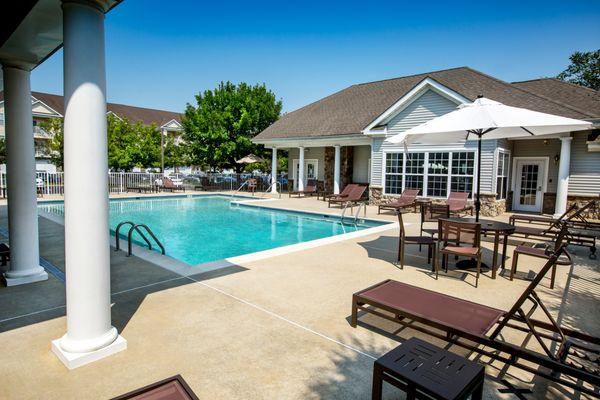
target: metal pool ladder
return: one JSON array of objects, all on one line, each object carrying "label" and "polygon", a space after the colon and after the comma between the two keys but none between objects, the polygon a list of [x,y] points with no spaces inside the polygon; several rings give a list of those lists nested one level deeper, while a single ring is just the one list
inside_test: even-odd
[{"label": "metal pool ladder", "polygon": [[[280,199],[281,197],[281,183],[278,181],[274,182],[276,183],[270,185],[265,191],[264,194],[266,194],[270,192],[271,188],[275,185],[276,190],[279,184],[279,189],[278,194]],[[261,196],[262,198],[262,195]]]},{"label": "metal pool ladder", "polygon": [[[363,217],[366,217],[367,208],[367,204],[365,203],[358,203],[357,208],[357,212],[353,215],[355,225],[358,221],[361,208],[364,210]],[[345,214],[350,204],[351,209],[352,207],[350,202],[346,202],[342,211],[341,217],[341,221],[342,223],[345,217]]]},{"label": "metal pool ladder", "polygon": [[128,232],[127,238],[128,242],[128,251],[127,256],[130,256],[132,253],[132,236],[134,231],[138,233],[146,243],[151,251],[152,249],[152,244],[145,235],[140,228],[144,229],[150,236],[158,246],[161,250],[161,254],[165,255],[165,248],[149,227],[145,224],[137,224],[131,221],[121,221],[117,226],[115,231],[116,245],[116,251],[120,250],[120,239],[119,232],[121,227],[125,225],[129,225],[131,226]]}]

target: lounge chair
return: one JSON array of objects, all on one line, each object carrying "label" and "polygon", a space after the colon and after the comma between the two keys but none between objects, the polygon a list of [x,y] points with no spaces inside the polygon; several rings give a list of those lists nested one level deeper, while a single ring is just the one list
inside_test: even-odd
[{"label": "lounge chair", "polygon": [[380,214],[382,210],[392,210],[397,212],[399,210],[410,207],[414,207],[414,212],[417,212],[417,204],[415,200],[417,196],[420,191],[419,189],[405,189],[401,194],[399,198],[391,202],[386,204],[382,204],[378,206],[378,214]]},{"label": "lounge chair", "polygon": [[340,206],[353,206],[359,203],[366,201],[364,197],[365,192],[367,188],[366,186],[355,184],[350,184],[351,188],[350,193],[346,196],[341,196],[338,198],[334,197],[328,198],[328,207],[331,207],[332,204],[340,204]]},{"label": "lounge chair", "polygon": [[593,207],[597,200],[595,199],[590,201],[580,208],[575,202],[558,218],[555,218],[550,216],[532,215],[512,215],[508,221],[512,224],[516,224],[516,222],[531,223],[545,225],[549,225],[554,222],[566,220],[573,228],[596,229],[600,230],[600,222],[590,221],[586,219],[580,209],[587,210],[592,207]]},{"label": "lounge chair", "polygon": [[[358,321],[358,312],[369,313],[452,344],[519,368],[597,398],[600,387],[600,372],[598,368],[600,337],[594,337],[582,332],[561,327],[547,310],[535,289],[565,250],[563,239],[566,233],[561,230],[560,245],[508,312],[477,303],[388,279],[354,294],[352,300],[351,326],[356,328]],[[508,328],[523,332],[537,342],[543,351],[536,351],[505,341],[502,332]],[[548,321],[534,320],[531,315],[539,306]],[[524,309],[526,304],[532,304],[531,308]],[[557,346],[547,346],[551,342]],[[584,386],[584,382],[592,386]]]},{"label": "lounge chair", "polygon": [[324,201],[335,200],[341,200],[345,198],[347,198],[357,185],[358,184],[347,184],[339,194],[333,194],[325,196],[325,194],[323,197]]},{"label": "lounge chair", "polygon": [[473,214],[473,206],[468,203],[469,192],[450,192],[449,196],[446,202],[447,205],[449,205],[451,215],[452,214],[457,214],[459,215],[465,212],[470,212],[471,217]]},{"label": "lounge chair", "polygon": [[299,197],[304,196],[312,196],[316,194],[317,194],[317,180],[315,179],[309,179],[303,191],[295,191],[289,192],[289,197],[291,197],[294,195]]},{"label": "lounge chair", "polygon": [[[399,233],[398,256],[398,262],[403,270],[404,266],[405,245],[419,245],[419,252],[424,245],[428,247],[428,263],[431,262],[433,272],[435,270],[436,260],[436,242],[431,236],[406,236],[405,233],[404,225],[401,211],[398,211]],[[437,277],[437,271],[436,273],[436,279]]]},{"label": "lounge chair", "polygon": [[177,191],[181,191],[185,192],[185,187],[182,185],[175,185],[173,181],[169,178],[164,176],[163,180],[163,184],[162,189],[166,191],[170,191],[173,192]]},{"label": "lounge chair", "polygon": [[589,259],[596,259],[596,239],[599,234],[589,227],[587,228],[578,228],[574,221],[581,222],[583,214],[595,203],[591,202],[567,216],[563,215],[562,219],[558,219],[551,222],[547,227],[543,228],[532,226],[515,225],[515,232],[511,235],[514,236],[534,239],[537,240],[553,240],[557,237],[562,225],[566,225],[570,227],[567,233],[566,240],[568,244],[583,246],[588,246],[590,249]]}]

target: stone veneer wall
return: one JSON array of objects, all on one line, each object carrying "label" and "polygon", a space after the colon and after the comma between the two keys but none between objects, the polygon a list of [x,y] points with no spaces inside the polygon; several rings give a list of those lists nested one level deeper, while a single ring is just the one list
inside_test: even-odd
[{"label": "stone veneer wall", "polygon": [[595,204],[585,212],[583,216],[589,219],[600,220],[600,196],[583,196],[569,195],[567,202],[567,208],[571,206],[574,202],[580,207],[585,206],[588,202],[595,199]]},{"label": "stone veneer wall", "polygon": [[[347,184],[352,183],[353,169],[353,153],[354,148],[351,146],[342,146],[340,150],[341,162],[340,169],[341,183],[341,188],[345,187]],[[333,179],[334,171],[335,151],[334,147],[326,147],[324,155],[324,182],[325,190],[330,192],[333,191]]]},{"label": "stone veneer wall", "polygon": [[[496,193],[481,193],[481,205],[480,216],[497,216],[507,211],[506,206],[506,200],[496,200]],[[397,198],[396,196],[384,195],[382,187],[372,186],[369,189],[369,203],[372,205],[376,205],[388,203]],[[441,199],[433,201],[441,203],[445,201]]]}]

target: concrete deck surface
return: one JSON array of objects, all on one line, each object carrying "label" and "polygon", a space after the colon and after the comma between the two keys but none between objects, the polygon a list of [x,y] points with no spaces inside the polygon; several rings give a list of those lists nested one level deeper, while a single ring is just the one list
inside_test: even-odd
[{"label": "concrete deck surface", "polygon": [[[109,398],[176,374],[181,374],[201,399],[370,399],[373,360],[412,336],[422,337],[435,344],[446,345],[409,329],[402,329],[373,316],[363,316],[357,328],[350,328],[349,319],[352,293],[389,278],[507,310],[529,283],[524,280],[509,281],[502,273],[495,281],[486,272],[475,289],[473,276],[460,271],[441,272],[439,280],[434,279],[427,264],[426,251],[410,245],[404,270],[395,265],[398,230],[394,230],[184,278],[136,257],[125,257],[124,252],[113,252],[111,262],[113,302],[113,323],[128,341],[128,350],[69,372],[50,351],[50,342],[66,332],[63,283],[55,278],[29,285],[0,289],[0,399],[88,399]],[[561,324],[600,336],[600,262],[587,259],[587,249],[577,248],[574,267],[559,267],[555,290],[549,290],[549,279],[544,279],[539,293]],[[515,395],[499,393],[502,378],[520,388],[529,388],[534,392],[526,398],[585,398],[565,388],[519,370],[470,355],[486,364],[485,399],[512,399]],[[41,256],[64,270],[62,225],[40,218]],[[312,199],[290,199],[286,196],[269,202],[267,206],[322,212],[340,213],[339,209],[327,209],[326,203]],[[543,263],[532,258],[522,257],[519,264],[521,272],[537,271]],[[508,331],[505,340],[525,342],[535,350],[534,339]],[[409,213],[405,219],[409,233],[418,234],[418,215]],[[404,398],[397,391],[386,387],[384,393],[389,400]],[[378,217],[392,221],[396,218],[388,213]],[[375,208],[369,207],[368,216],[377,217]],[[491,251],[485,251],[486,262],[491,262]],[[0,226],[6,226],[4,206]],[[469,355],[454,348],[459,354]]]}]

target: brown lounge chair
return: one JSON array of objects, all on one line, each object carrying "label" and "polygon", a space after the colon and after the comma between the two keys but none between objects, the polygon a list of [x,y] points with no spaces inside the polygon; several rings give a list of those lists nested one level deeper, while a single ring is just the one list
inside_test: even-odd
[{"label": "brown lounge chair", "polygon": [[[600,373],[598,365],[600,338],[562,327],[556,322],[534,290],[564,251],[563,232],[561,236],[561,244],[508,312],[389,279],[355,293],[352,300],[351,326],[356,328],[358,321],[358,310],[375,315],[439,339],[516,367],[587,394],[596,397],[600,388]],[[543,351],[535,351],[504,341],[502,331],[508,327],[532,336]],[[540,306],[548,322],[530,318],[533,313]],[[548,346],[552,342],[557,346]],[[592,386],[584,386],[584,382]],[[532,304],[531,308],[524,306]]]},{"label": "brown lounge chair", "polygon": [[[555,222],[564,220],[568,221],[571,226],[575,228],[585,229],[600,230],[600,222],[592,221],[587,220],[576,203],[574,203],[558,218],[554,218],[549,216],[533,215],[512,215],[508,221],[512,224],[516,224],[516,222],[531,223],[536,224],[549,225]],[[595,205],[597,200],[591,200],[583,206],[583,210],[587,210]]]},{"label": "brown lounge chair", "polygon": [[549,226],[542,228],[526,225],[515,225],[515,230],[512,236],[528,238],[539,240],[553,240],[557,237],[562,225],[566,225],[570,228],[567,233],[566,240],[569,245],[573,245],[586,246],[590,248],[589,259],[596,259],[596,239],[598,235],[592,227],[584,228],[579,228],[572,221],[580,221],[586,211],[593,206],[594,202],[590,202],[570,215],[563,214],[560,219],[552,221]]},{"label": "brown lounge chair", "polygon": [[347,184],[339,194],[324,195],[323,198],[324,201],[332,199],[337,200],[343,199],[349,196],[349,195],[354,189],[357,185],[358,184]]},{"label": "brown lounge chair", "polygon": [[397,212],[404,208],[410,207],[414,207],[414,212],[417,212],[417,205],[415,200],[421,189],[405,189],[401,194],[399,198],[391,202],[386,204],[382,204],[378,206],[378,214],[380,214],[382,210],[392,210]]},{"label": "brown lounge chair", "polygon": [[185,188],[183,185],[179,186],[175,185],[173,181],[169,178],[167,177],[162,177],[163,185],[162,189],[166,191],[170,191],[173,192],[177,191],[181,191],[185,192]]},{"label": "brown lounge chair", "polygon": [[316,194],[317,194],[317,180],[315,179],[309,179],[303,191],[295,191],[289,192],[289,197],[291,197],[295,195],[299,197],[304,196],[312,196]]},{"label": "brown lounge chair", "polygon": [[451,215],[452,214],[457,214],[459,215],[465,212],[470,212],[471,217],[473,214],[473,206],[468,204],[468,199],[469,193],[465,192],[451,192],[446,202],[447,205],[449,205]]},{"label": "brown lounge chair", "polygon": [[[349,205],[354,205],[360,202],[365,200],[363,196],[367,188],[366,186],[355,184],[349,184],[339,196],[333,196],[328,199],[328,207],[331,207],[332,204]],[[348,186],[350,187],[348,190],[347,196],[345,192]]]}]

